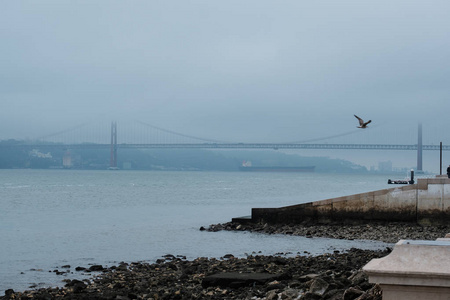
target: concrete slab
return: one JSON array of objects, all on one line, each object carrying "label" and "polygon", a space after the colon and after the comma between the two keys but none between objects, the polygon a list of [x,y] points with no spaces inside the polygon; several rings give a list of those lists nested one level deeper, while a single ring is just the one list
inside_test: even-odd
[{"label": "concrete slab", "polygon": [[279,280],[287,276],[284,274],[279,274],[257,273],[245,273],[229,272],[224,273],[219,273],[207,276],[203,279],[202,284],[204,288],[212,286],[229,287],[234,287],[232,288],[240,287],[257,285],[261,285],[275,280]]}]

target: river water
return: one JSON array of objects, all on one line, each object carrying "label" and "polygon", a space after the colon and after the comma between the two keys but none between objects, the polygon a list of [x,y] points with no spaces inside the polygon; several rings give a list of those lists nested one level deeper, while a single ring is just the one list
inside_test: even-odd
[{"label": "river water", "polygon": [[[112,266],[119,262],[146,261],[152,262],[166,254],[182,255],[190,259],[198,257],[221,257],[229,253],[241,258],[253,253],[270,255],[282,252],[303,255],[307,252],[313,255],[356,247],[367,249],[382,249],[388,245],[380,242],[355,240],[351,241],[317,238],[309,238],[241,232],[207,232],[198,230],[202,226],[227,222],[232,218],[251,214],[251,207],[278,207],[387,188],[387,176],[307,173],[193,172],[56,170],[0,170],[0,296],[8,287],[18,291],[31,287],[62,286],[62,280],[68,278],[83,278],[82,274],[73,270],[78,266],[88,267],[93,264]],[[63,271],[62,265],[70,265],[71,273],[56,276],[55,269]]]}]

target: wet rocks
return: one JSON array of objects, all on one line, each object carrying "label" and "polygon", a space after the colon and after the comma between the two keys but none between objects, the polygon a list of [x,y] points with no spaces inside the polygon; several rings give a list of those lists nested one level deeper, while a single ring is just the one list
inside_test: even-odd
[{"label": "wet rocks", "polygon": [[84,290],[86,289],[87,285],[85,282],[78,280],[69,280],[71,281],[67,282],[65,286],[66,286],[67,290],[72,292],[75,293],[80,293]]},{"label": "wet rocks", "polygon": [[388,243],[395,243],[402,239],[410,239],[433,240],[443,237],[450,232],[450,226],[422,226],[416,223],[384,222],[374,222],[363,224],[344,224],[340,223],[328,224],[309,223],[301,224],[285,225],[257,224],[253,223],[241,224],[230,222],[221,224],[213,224],[204,230],[214,232],[222,230],[257,232],[271,234],[282,234],[310,237],[322,237],[351,240],[357,239],[382,241]]},{"label": "wet rocks", "polygon": [[338,252],[316,256],[298,256],[294,257],[251,255],[245,258],[237,258],[230,255],[226,259],[200,258],[189,261],[183,257],[168,255],[156,264],[138,262],[105,268],[99,275],[88,280],[68,280],[65,288],[43,288],[19,293],[9,289],[1,299],[159,299],[273,299],[302,299],[352,299],[381,300],[380,290],[374,285],[369,283],[360,269],[371,259],[386,256],[391,250],[376,251],[351,249],[346,252]]},{"label": "wet rocks", "polygon": [[102,265],[91,265],[93,266],[89,267],[89,271],[94,272],[103,271],[104,269]]},{"label": "wet rocks", "polygon": [[7,289],[5,292],[5,297],[12,297],[10,296],[14,295],[14,290],[12,289]]},{"label": "wet rocks", "polygon": [[[100,265],[94,265],[87,268],[77,266],[76,271],[101,272],[89,280],[67,280],[65,288],[41,288],[17,293],[9,288],[0,299],[153,299],[218,299],[287,300],[294,299],[305,300],[309,299],[352,300],[382,300],[382,291],[378,285],[370,284],[366,275],[361,268],[374,258],[378,258],[388,255],[392,249],[373,251],[354,248],[344,252],[337,251],[317,256],[310,256],[306,253],[302,256],[286,257],[286,253],[270,256],[265,256],[254,253],[244,258],[237,258],[229,253],[220,259],[200,257],[189,262],[186,257],[167,254],[153,264],[140,262],[130,263],[121,262],[118,266],[105,267]],[[394,243],[401,239],[418,239],[433,240],[444,236],[450,232],[450,226],[426,227],[409,223],[332,224],[273,225],[265,224],[244,224],[224,223],[201,228],[206,231],[237,230],[294,235],[312,237],[326,237],[344,239],[361,239],[378,240],[390,243]]]},{"label": "wet rocks", "polygon": [[317,278],[313,280],[309,288],[310,292],[313,294],[321,296],[325,294],[326,291],[328,290],[329,286],[328,282],[321,278]]}]

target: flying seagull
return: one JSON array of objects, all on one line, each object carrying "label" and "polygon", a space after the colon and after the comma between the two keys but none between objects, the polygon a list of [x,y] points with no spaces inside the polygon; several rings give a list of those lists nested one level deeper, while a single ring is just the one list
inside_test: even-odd
[{"label": "flying seagull", "polygon": [[359,128],[367,128],[367,126],[370,122],[371,124],[371,120],[370,120],[366,122],[365,122],[360,118],[358,116],[354,115],[359,121],[360,126],[356,127]]}]

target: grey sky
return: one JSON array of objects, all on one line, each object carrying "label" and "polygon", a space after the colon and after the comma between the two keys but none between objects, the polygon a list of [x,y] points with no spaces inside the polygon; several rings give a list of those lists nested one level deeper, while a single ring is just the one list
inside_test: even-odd
[{"label": "grey sky", "polygon": [[373,121],[372,126],[386,136],[394,128],[405,126],[416,129],[419,120],[425,127],[446,131],[450,110],[450,1],[414,1],[406,0],[348,1],[208,1],[28,1],[0,1],[0,139],[37,137],[99,118],[107,123],[114,119],[139,120],[179,132],[202,137],[244,142],[297,141],[354,131],[357,124],[354,114]]}]

